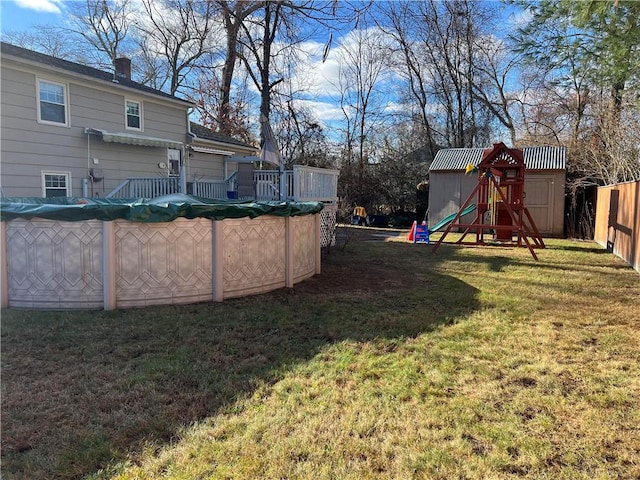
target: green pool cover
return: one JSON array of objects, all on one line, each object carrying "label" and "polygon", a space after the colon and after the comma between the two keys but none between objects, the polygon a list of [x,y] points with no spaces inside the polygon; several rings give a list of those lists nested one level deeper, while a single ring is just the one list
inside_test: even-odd
[{"label": "green pool cover", "polygon": [[282,217],[315,214],[322,210],[323,204],[319,202],[254,201],[214,200],[180,194],[173,194],[149,199],[106,199],[75,197],[34,198],[20,197],[3,197],[0,202],[0,220],[41,218],[62,221],[102,220],[107,221],[122,219],[137,222],[168,222],[180,217],[192,219],[200,217],[217,220],[228,218],[253,218],[264,215],[273,215]]}]

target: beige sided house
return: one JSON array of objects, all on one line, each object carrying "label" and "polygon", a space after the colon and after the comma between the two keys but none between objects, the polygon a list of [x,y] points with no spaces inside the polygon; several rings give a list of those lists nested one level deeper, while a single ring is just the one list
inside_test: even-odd
[{"label": "beige sided house", "polygon": [[[566,175],[566,147],[541,146],[541,147],[523,147],[524,162],[526,167],[525,186],[525,203],[540,233],[549,236],[564,236],[564,194]],[[465,175],[465,169],[469,163],[476,166],[481,162],[484,148],[451,148],[438,151],[429,169],[429,224],[433,225],[449,215],[457,213],[478,182],[477,174]],[[473,222],[474,213],[470,213],[464,221]],[[475,198],[471,203],[476,203]]]},{"label": "beige sided house", "polygon": [[118,59],[115,74],[106,72],[11,45],[1,43],[1,182],[3,195],[19,197],[79,196],[100,197],[151,197],[167,193],[193,193],[194,182],[215,182],[220,191],[218,198],[225,198],[229,183],[224,181],[234,173],[225,170],[231,157],[243,158],[255,155],[255,147],[208,130],[189,121],[189,113],[193,105],[185,100],[145,86],[131,80],[131,65],[128,59]]}]

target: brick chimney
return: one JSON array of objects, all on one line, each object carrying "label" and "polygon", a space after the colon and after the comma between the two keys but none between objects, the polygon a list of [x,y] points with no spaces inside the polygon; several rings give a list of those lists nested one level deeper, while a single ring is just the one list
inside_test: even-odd
[{"label": "brick chimney", "polygon": [[116,78],[122,78],[127,80],[131,80],[131,59],[124,57],[120,57],[115,60],[115,64]]}]

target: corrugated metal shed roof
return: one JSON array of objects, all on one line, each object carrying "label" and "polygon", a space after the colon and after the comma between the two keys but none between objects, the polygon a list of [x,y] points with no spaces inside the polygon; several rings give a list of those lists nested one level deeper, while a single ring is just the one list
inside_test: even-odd
[{"label": "corrugated metal shed roof", "polygon": [[464,170],[469,163],[473,164],[474,166],[480,163],[484,149],[480,148],[452,148],[450,149],[443,149],[438,151],[430,167],[429,171],[454,170]]},{"label": "corrugated metal shed roof", "polygon": [[566,170],[566,147],[541,146],[539,147],[525,147],[523,151],[525,164],[528,169],[535,170]]},{"label": "corrugated metal shed roof", "polygon": [[[477,166],[481,161],[484,149],[482,148],[451,148],[438,151],[430,167],[429,171],[463,171],[469,163]],[[566,167],[566,147],[540,146],[542,147],[524,147],[523,151],[524,161],[527,169],[534,170],[564,170]]]}]

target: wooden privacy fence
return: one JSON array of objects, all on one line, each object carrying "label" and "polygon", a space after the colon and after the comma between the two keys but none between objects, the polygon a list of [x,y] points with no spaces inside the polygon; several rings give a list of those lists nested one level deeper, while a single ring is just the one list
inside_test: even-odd
[{"label": "wooden privacy fence", "polygon": [[595,231],[595,241],[630,264],[634,269],[640,272],[640,181],[629,182],[601,187],[598,188],[597,195]]}]

